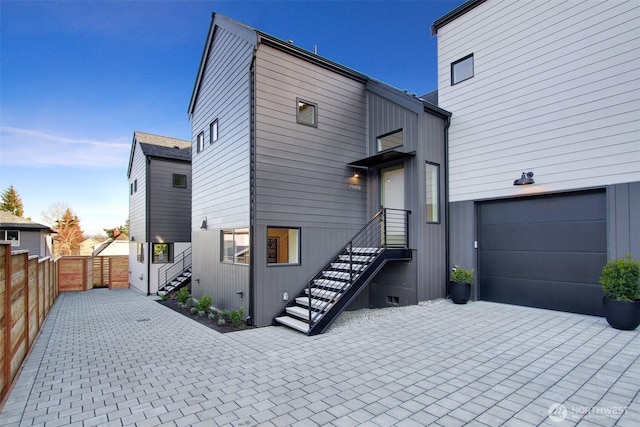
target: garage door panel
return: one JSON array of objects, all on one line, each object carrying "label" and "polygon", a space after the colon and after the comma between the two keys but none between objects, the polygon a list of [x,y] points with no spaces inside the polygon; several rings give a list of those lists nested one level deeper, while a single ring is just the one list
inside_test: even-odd
[{"label": "garage door panel", "polygon": [[539,281],[527,279],[514,279],[480,276],[479,278],[483,283],[480,293],[479,298],[483,300],[563,311],[602,316],[604,315],[602,300],[603,295],[600,286],[589,283],[574,283],[543,281]]},{"label": "garage door panel", "polygon": [[479,204],[478,219],[478,269],[479,299],[588,314],[602,315],[602,294],[598,281],[601,270],[607,260],[607,238],[606,199],[604,190],[589,191],[486,202]]},{"label": "garage door panel", "polygon": [[482,250],[508,250],[517,251],[526,250],[535,252],[540,251],[569,252],[589,252],[600,251],[607,244],[606,229],[606,222],[602,221],[577,222],[549,223],[505,224],[482,225],[481,234],[482,238],[479,243]]},{"label": "garage door panel", "polygon": [[601,253],[591,253],[587,254],[581,253],[556,252],[498,251],[482,251],[481,258],[481,275],[488,276],[521,279],[529,278],[538,281],[543,280],[556,282],[577,283],[593,283],[594,277],[596,284],[602,268],[606,261],[606,255]]}]

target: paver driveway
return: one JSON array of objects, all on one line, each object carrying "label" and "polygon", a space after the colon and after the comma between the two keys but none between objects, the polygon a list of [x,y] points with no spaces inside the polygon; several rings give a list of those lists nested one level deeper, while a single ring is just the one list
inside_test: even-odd
[{"label": "paver driveway", "polygon": [[602,318],[476,301],[460,307],[449,302],[400,309],[399,314],[376,320],[357,328],[337,328],[321,336],[309,337],[284,327],[268,327],[221,335],[131,290],[93,290],[85,292],[61,294],[0,416],[0,425],[152,426],[157,425],[309,426],[320,425],[346,426],[505,425],[607,425],[640,426],[640,333],[611,329]]}]

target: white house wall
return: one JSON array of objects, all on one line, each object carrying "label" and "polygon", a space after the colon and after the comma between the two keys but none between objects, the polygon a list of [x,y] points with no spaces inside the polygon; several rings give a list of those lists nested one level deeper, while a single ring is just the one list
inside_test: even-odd
[{"label": "white house wall", "polygon": [[[636,1],[488,1],[438,29],[438,68],[439,106],[453,113],[449,136],[449,197],[452,202],[609,185],[640,180],[640,3]],[[474,76],[451,87],[450,64],[472,52],[474,56]],[[511,184],[524,171],[534,171],[536,186],[515,187]]]}]

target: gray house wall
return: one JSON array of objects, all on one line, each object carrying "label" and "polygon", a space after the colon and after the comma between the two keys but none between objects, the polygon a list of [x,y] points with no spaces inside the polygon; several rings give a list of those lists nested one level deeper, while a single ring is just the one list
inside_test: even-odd
[{"label": "gray house wall", "polygon": [[[139,144],[135,145],[129,178],[129,184],[132,185],[137,181],[137,191],[129,195],[129,218],[130,236],[133,237],[132,244],[137,244],[134,242],[145,242],[146,241],[146,158]],[[136,255],[135,250],[129,253]]]},{"label": "gray house wall", "polygon": [[[330,71],[272,47],[262,44],[256,53],[255,80],[255,220],[253,253],[256,309],[255,320],[258,325],[269,324],[287,302],[282,299],[284,291],[292,298],[307,285],[307,281],[334,256],[368,220],[366,186],[363,178],[354,178],[354,170],[348,167],[348,163],[366,156],[366,100],[364,83]],[[299,265],[267,266],[267,226],[300,228],[301,256]],[[317,104],[317,127],[296,123],[297,98]]]},{"label": "gray house wall", "polygon": [[623,258],[630,253],[634,259],[640,259],[640,182],[624,183],[607,187],[608,219],[608,258],[611,259]]},{"label": "gray house wall", "polygon": [[[251,67],[256,39],[256,33],[220,15],[214,15],[189,111],[192,124],[192,272],[192,292],[196,298],[206,293],[212,296],[214,305],[224,309],[237,309],[242,305],[248,313],[249,269],[246,265],[222,263],[220,257],[221,229],[249,228],[250,210],[250,103]],[[218,120],[218,140],[210,145],[209,125],[214,119]],[[205,141],[203,152],[197,153],[197,134],[204,131]],[[208,224],[206,229],[199,228],[205,218]]]},{"label": "gray house wall", "polygon": [[18,227],[9,227],[1,227],[0,230],[18,230],[20,238],[20,246],[11,246],[11,251],[25,250],[29,251],[30,256],[35,255],[41,257],[52,256],[47,249],[46,243],[47,233],[40,229],[21,229]]},{"label": "gray house wall", "polygon": [[[191,238],[191,226],[189,221],[184,219],[191,218],[191,167],[189,163],[151,158],[148,164],[150,181],[148,186],[149,198],[149,241],[155,243],[189,242]],[[186,188],[173,187],[173,174],[187,175],[187,184]]]}]

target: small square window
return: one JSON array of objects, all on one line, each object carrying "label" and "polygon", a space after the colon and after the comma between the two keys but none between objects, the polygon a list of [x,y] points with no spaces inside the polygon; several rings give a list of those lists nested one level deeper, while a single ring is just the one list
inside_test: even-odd
[{"label": "small square window", "polygon": [[474,75],[474,60],[473,53],[467,56],[456,61],[451,64],[451,84],[454,85],[468,79],[472,78]]},{"label": "small square window", "polygon": [[162,263],[173,263],[173,243],[153,243],[153,264]]},{"label": "small square window", "polygon": [[402,146],[403,144],[403,131],[404,130],[400,129],[384,135],[377,137],[378,147],[378,151],[383,151]]},{"label": "small square window", "polygon": [[297,98],[297,123],[317,127],[317,105]]},{"label": "small square window", "polygon": [[249,264],[250,257],[249,234],[249,229],[243,229],[221,230],[221,262],[239,264]]},{"label": "small square window", "polygon": [[182,188],[186,188],[187,186],[187,176],[182,174],[173,174],[173,187]]},{"label": "small square window", "polygon": [[295,228],[267,227],[267,263],[270,265],[300,265],[300,228]]},{"label": "small square window", "polygon": [[197,152],[199,153],[203,151],[204,149],[204,132],[200,132],[197,136]]},{"label": "small square window", "polygon": [[210,125],[210,144],[212,144],[218,140],[218,121],[216,118]]}]

